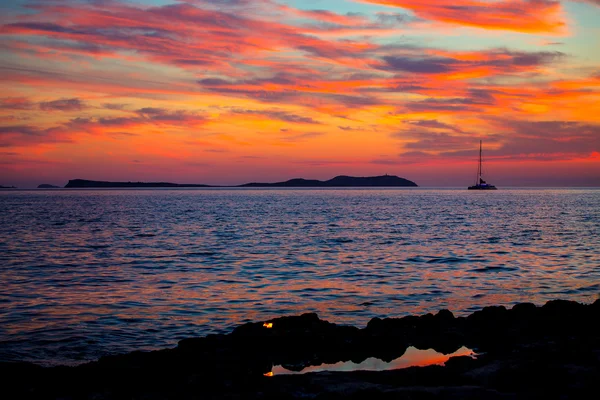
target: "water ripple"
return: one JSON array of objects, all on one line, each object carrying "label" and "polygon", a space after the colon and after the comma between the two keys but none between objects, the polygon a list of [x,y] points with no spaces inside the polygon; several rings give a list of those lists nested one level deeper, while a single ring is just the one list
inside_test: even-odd
[{"label": "water ripple", "polygon": [[540,303],[559,297],[591,303],[600,293],[600,189],[530,190],[504,190],[478,197],[465,190],[150,190],[12,191],[0,194],[0,359],[75,364],[106,354],[173,346],[178,339],[228,331],[242,322],[312,311],[331,321],[361,326],[374,316],[396,317],[448,308],[460,316],[494,303],[509,306],[521,301]]}]

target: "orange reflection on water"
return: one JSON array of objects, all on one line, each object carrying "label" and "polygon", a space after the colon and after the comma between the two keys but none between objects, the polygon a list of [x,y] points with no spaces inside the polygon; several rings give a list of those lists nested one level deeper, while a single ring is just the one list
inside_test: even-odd
[{"label": "orange reflection on water", "polygon": [[[3,340],[25,340],[11,346],[15,353],[58,359],[72,357],[77,362],[93,359],[99,354],[173,346],[177,338],[229,332],[242,323],[262,320],[266,330],[276,317],[316,312],[322,320],[363,328],[374,316],[397,318],[448,309],[460,317],[489,305],[506,305],[529,300],[539,305],[557,295],[584,302],[594,302],[598,260],[594,239],[597,190],[518,189],[501,191],[493,200],[459,190],[218,190],[123,190],[18,192],[1,195],[0,204],[12,204],[22,224],[5,231],[5,251],[1,253],[0,296],[10,301],[0,317]],[[55,343],[38,356],[38,343]],[[36,230],[27,224],[33,217]]]},{"label": "orange reflection on water", "polygon": [[445,355],[432,349],[424,350],[420,350],[410,345],[402,356],[390,362],[386,362],[382,360],[372,357],[365,360],[360,363],[355,363],[351,361],[341,362],[333,364],[323,364],[316,366],[310,366],[305,368],[301,371],[291,371],[279,365],[273,367],[272,372],[274,375],[297,374],[302,374],[311,372],[330,371],[337,371],[344,372],[365,370],[363,371],[379,371],[399,369],[417,366],[442,365],[452,357],[461,356],[466,356],[475,357],[474,351],[463,346],[458,350],[451,354]]}]

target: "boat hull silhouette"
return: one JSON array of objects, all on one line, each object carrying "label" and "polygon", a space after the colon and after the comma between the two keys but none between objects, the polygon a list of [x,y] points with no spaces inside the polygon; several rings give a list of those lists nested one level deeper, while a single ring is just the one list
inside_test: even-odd
[{"label": "boat hull silhouette", "polygon": [[493,185],[487,184],[487,183],[485,184],[479,184],[471,186],[468,187],[468,190],[497,190],[497,188]]},{"label": "boat hull silhouette", "polygon": [[482,178],[482,142],[480,139],[480,144],[479,159],[477,175],[478,177],[478,182],[474,185],[468,187],[468,190],[497,190],[497,188],[493,185],[489,184],[484,180]]}]

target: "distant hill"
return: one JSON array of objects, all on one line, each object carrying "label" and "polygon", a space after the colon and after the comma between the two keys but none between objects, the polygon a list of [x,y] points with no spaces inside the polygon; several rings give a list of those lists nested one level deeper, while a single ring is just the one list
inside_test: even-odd
[{"label": "distant hill", "polygon": [[45,189],[52,189],[59,188],[61,187],[49,184],[41,184],[36,188]]},{"label": "distant hill", "polygon": [[66,188],[140,188],[147,187],[145,188],[164,187],[168,188],[171,187],[175,188],[178,187],[210,187],[209,185],[195,184],[180,184],[164,182],[116,182],[98,181],[79,179],[75,179],[69,181],[65,187]]},{"label": "distant hill", "polygon": [[382,175],[384,176],[364,177],[338,176],[327,181],[309,180],[299,178],[277,183],[248,183],[240,187],[415,187],[419,186],[415,182],[395,176],[389,175]]},{"label": "distant hill", "polygon": [[0,185],[0,189],[14,189],[17,187],[13,186],[4,186]]},{"label": "distant hill", "polygon": [[[389,175],[382,175],[384,176],[364,177],[338,176],[327,181],[313,180],[298,178],[289,180],[284,182],[268,183],[250,183],[234,186],[220,186],[223,187],[417,187],[417,184],[409,180],[395,176]],[[115,182],[97,181],[78,179],[74,179],[69,181],[65,188],[137,188],[144,187],[148,188],[207,187],[220,187],[200,184],[180,184],[164,182]]]}]

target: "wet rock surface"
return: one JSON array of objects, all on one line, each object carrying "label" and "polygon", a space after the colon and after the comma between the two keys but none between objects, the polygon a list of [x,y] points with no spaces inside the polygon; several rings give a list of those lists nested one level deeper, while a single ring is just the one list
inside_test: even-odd
[{"label": "wet rock surface", "polygon": [[[315,313],[239,325],[231,334],[182,340],[176,348],[150,352],[134,352],[123,355],[104,357],[97,361],[76,367],[45,368],[25,363],[2,363],[0,369],[9,398],[100,399],[190,399],[194,398],[263,399],[349,398],[354,399],[479,399],[584,398],[587,392],[594,391],[600,377],[600,331],[594,327],[600,318],[600,300],[588,305],[556,299],[540,307],[531,304],[519,304],[510,309],[503,307],[487,307],[468,316],[456,318],[447,310],[421,316],[382,319],[373,318],[364,329],[333,324],[319,319]],[[358,363],[370,357],[390,361],[402,355],[409,346],[451,354],[463,346],[473,349],[479,354],[476,359],[464,356],[451,358],[444,366],[413,367],[388,371],[322,372],[299,375],[264,376],[276,364],[297,372],[308,366],[350,360]]]}]

